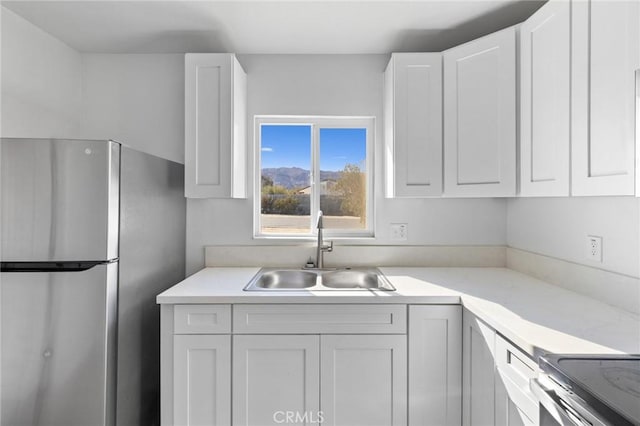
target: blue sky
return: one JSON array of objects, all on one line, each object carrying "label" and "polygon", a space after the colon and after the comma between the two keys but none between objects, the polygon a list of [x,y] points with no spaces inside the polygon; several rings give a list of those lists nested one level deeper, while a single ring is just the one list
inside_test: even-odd
[{"label": "blue sky", "polygon": [[[311,146],[311,125],[262,125],[261,130],[261,168],[284,167],[299,167],[306,170],[310,170]],[[346,163],[355,164],[364,167],[364,162],[366,155],[366,129],[351,129],[321,128],[320,133],[320,169],[324,171],[336,171],[343,170]]]}]

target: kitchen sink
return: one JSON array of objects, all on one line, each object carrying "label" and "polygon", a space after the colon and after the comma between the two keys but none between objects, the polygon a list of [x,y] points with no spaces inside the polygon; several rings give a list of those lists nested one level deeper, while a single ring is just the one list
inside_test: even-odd
[{"label": "kitchen sink", "polygon": [[262,268],[252,279],[244,289],[246,291],[265,291],[292,290],[296,291],[305,290],[311,291],[326,290],[368,290],[395,291],[395,289],[377,268],[351,268],[329,269],[296,269]]},{"label": "kitchen sink", "polygon": [[275,270],[273,271],[266,271],[259,275],[259,276],[255,283],[255,287],[262,289],[292,289],[307,288],[315,286],[318,276],[316,273],[299,270]]},{"label": "kitchen sink", "polygon": [[378,289],[381,285],[381,280],[378,279],[378,272],[354,270],[339,270],[324,273],[322,276],[322,285],[331,288],[355,288]]}]

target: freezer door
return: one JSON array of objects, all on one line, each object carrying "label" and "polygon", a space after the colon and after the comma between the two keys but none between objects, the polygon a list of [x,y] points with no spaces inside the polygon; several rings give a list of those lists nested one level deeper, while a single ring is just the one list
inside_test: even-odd
[{"label": "freezer door", "polygon": [[1,324],[1,404],[0,425],[93,426],[114,425],[115,412],[115,329],[118,263],[96,265],[89,270],[78,272],[0,272]]},{"label": "freezer door", "polygon": [[118,229],[120,144],[110,141],[23,139],[2,138],[0,142],[0,191],[1,251],[2,261],[89,261],[113,259],[118,257]]}]

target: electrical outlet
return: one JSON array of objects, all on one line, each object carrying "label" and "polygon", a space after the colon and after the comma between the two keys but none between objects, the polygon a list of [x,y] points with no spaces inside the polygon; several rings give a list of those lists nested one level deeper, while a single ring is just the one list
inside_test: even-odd
[{"label": "electrical outlet", "polygon": [[391,223],[391,240],[402,241],[406,241],[408,236],[408,225],[405,223]]},{"label": "electrical outlet", "polygon": [[587,258],[592,261],[597,262],[602,262],[602,237],[598,236],[587,235]]}]

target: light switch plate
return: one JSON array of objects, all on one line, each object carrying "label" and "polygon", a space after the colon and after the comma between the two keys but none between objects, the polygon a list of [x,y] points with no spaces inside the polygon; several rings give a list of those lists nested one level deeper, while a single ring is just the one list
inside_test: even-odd
[{"label": "light switch plate", "polygon": [[391,240],[400,241],[406,241],[408,237],[408,225],[405,223],[391,223]]},{"label": "light switch plate", "polygon": [[589,260],[596,262],[602,262],[602,237],[598,236],[588,235],[587,238],[586,255]]}]

